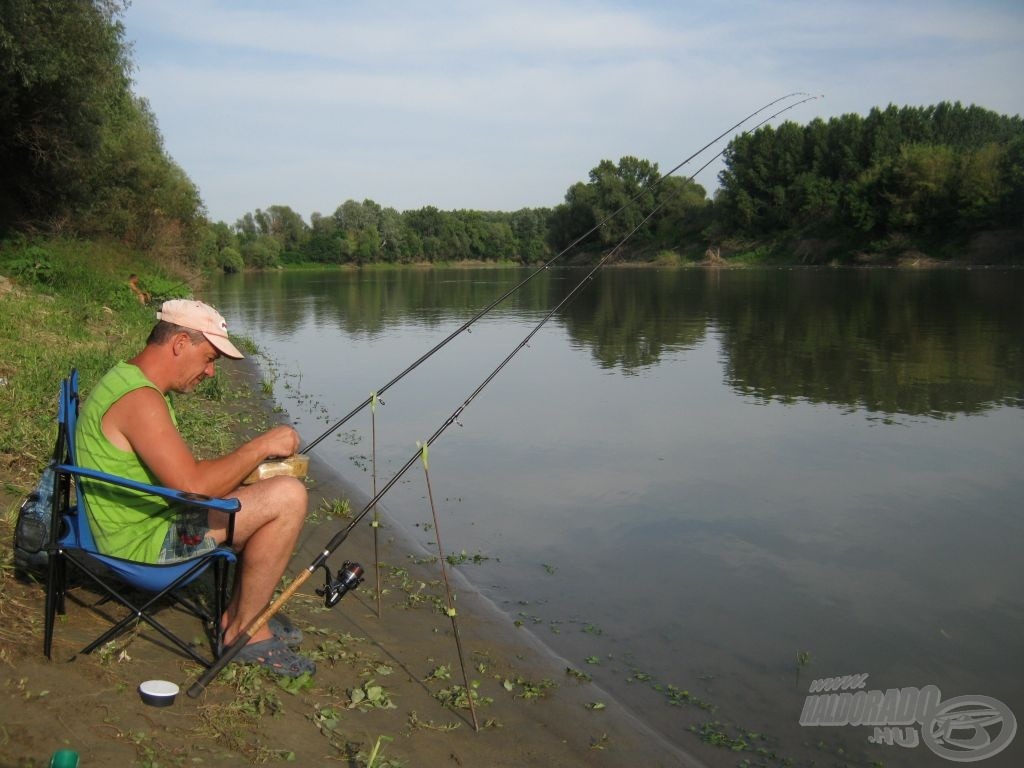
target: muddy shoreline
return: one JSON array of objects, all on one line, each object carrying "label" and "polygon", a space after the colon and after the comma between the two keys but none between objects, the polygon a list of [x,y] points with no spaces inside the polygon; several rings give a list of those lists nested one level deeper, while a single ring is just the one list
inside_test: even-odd
[{"label": "muddy shoreline", "polygon": [[[457,568],[447,569],[457,597],[459,627],[472,680],[481,680],[480,694],[495,701],[477,711],[481,722],[496,716],[502,727],[474,733],[467,709],[460,711],[463,726],[446,734],[468,765],[505,765],[541,764],[570,766],[578,759],[580,765],[620,765],[627,760],[649,765],[704,765],[669,743],[595,684],[576,682],[565,673],[571,665],[548,648],[527,627],[516,627],[514,621],[475,588]],[[334,609],[332,613],[408,673],[407,683],[417,686],[415,660],[421,656],[426,670],[434,659],[451,666],[451,683],[462,684],[450,621],[436,609],[409,610],[385,599],[380,619],[375,612],[372,555],[372,532],[368,523],[357,527],[331,560],[335,567],[346,559],[359,559],[368,572],[364,585]],[[438,567],[413,562],[430,555],[392,521],[385,507],[381,510],[382,564],[407,569],[417,583],[431,583],[439,578]],[[311,459],[312,495],[350,498],[353,510],[362,510],[369,498],[316,458]],[[323,523],[305,529],[290,571],[295,572],[303,562],[311,562],[338,527]],[[502,701],[504,680],[554,681],[557,685],[543,699]],[[450,719],[453,714],[432,701],[416,712],[422,717]],[[481,659],[489,659],[488,670],[481,677],[475,668]],[[599,701],[605,706],[601,711],[588,710],[588,704]]]}]

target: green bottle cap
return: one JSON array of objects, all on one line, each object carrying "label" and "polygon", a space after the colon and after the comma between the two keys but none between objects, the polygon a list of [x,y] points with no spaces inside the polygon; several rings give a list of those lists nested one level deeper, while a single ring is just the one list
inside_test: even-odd
[{"label": "green bottle cap", "polygon": [[67,749],[62,749],[54,752],[50,761],[50,768],[79,768],[79,754],[73,750]]}]

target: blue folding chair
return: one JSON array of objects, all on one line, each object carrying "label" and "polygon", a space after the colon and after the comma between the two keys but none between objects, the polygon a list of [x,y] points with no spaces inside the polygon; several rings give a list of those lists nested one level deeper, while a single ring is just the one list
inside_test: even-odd
[{"label": "blue folding chair", "polygon": [[[44,653],[50,659],[56,614],[65,612],[65,599],[68,595],[69,564],[99,590],[102,598],[90,606],[114,625],[79,652],[89,653],[142,622],[152,627],[185,655],[206,667],[211,666],[223,639],[219,620],[226,606],[228,566],[237,559],[231,547],[235,513],[241,508],[238,499],[216,499],[196,494],[136,482],[76,465],[75,434],[79,403],[77,370],[73,370],[62,382],[59,395],[56,480],[49,542],[46,588]],[[83,477],[162,497],[186,507],[218,510],[230,514],[227,542],[213,550],[171,565],[142,563],[102,554],[97,549],[90,526],[82,485],[77,479]],[[200,655],[192,645],[176,635],[155,617],[155,609],[168,601],[203,621],[210,644],[210,659]],[[212,613],[183,593],[183,589],[212,567],[214,580]],[[121,620],[112,619],[97,607],[112,600],[129,610]]]}]

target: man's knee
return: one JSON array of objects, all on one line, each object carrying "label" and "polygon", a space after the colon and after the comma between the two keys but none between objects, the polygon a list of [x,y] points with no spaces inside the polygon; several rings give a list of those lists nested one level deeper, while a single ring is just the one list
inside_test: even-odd
[{"label": "man's knee", "polygon": [[297,478],[288,476],[279,476],[262,480],[255,484],[239,488],[235,494],[242,504],[242,514],[249,510],[251,526],[258,527],[276,522],[284,522],[294,525],[301,526],[306,514],[308,499],[307,491],[303,482]]},{"label": "man's knee", "polygon": [[267,489],[270,493],[270,501],[278,511],[279,516],[285,516],[289,518],[302,520],[305,518],[308,502],[308,493],[305,485],[299,478],[288,476],[278,476],[261,482],[272,483],[273,487]]},{"label": "man's knee", "polygon": [[279,476],[263,482],[271,482],[275,484],[275,492],[279,493],[289,498],[296,504],[305,506],[307,500],[308,494],[305,484],[298,478],[291,476]]}]

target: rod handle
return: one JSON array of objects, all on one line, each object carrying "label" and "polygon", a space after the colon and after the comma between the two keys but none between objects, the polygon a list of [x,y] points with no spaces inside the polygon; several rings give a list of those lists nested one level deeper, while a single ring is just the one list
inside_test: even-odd
[{"label": "rod handle", "polygon": [[302,571],[280,595],[238,635],[232,644],[226,647],[221,655],[187,691],[189,698],[196,698],[204,691],[206,687],[241,650],[262,627],[277,613],[282,609],[284,605],[310,576],[312,572],[308,569]]}]

